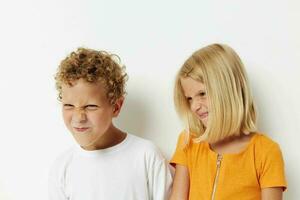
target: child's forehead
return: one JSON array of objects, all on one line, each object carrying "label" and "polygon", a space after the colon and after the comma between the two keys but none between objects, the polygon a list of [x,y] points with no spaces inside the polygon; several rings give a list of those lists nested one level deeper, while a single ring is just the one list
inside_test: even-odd
[{"label": "child's forehead", "polygon": [[196,79],[192,77],[186,76],[188,77],[181,77],[180,80],[181,85],[187,85],[191,87],[198,87],[205,88],[206,86],[206,84],[201,81]]},{"label": "child's forehead", "polygon": [[68,81],[69,82],[63,82],[62,85],[62,89],[63,87],[66,88],[75,88],[77,87],[89,89],[93,88],[98,89],[96,88],[100,89],[104,89],[105,87],[105,85],[103,81],[99,81],[101,80],[91,82],[84,79],[85,78],[80,78],[80,79]]},{"label": "child's forehead", "polygon": [[62,97],[74,97],[72,96],[79,97],[84,96],[88,97],[101,98],[106,97],[106,93],[107,93],[104,83],[100,81],[93,82],[89,82],[83,79],[78,79],[80,80],[76,80],[69,83],[71,84],[65,83],[63,83],[62,86]]}]

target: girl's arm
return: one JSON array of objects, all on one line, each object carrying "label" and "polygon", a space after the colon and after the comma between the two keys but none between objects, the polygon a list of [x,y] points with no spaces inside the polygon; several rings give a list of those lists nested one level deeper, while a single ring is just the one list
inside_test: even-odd
[{"label": "girl's arm", "polygon": [[189,175],[188,168],[185,166],[178,164],[176,164],[175,174],[173,184],[173,186],[170,199],[168,200],[186,200],[188,199],[189,187]]},{"label": "girl's arm", "polygon": [[261,194],[262,200],[282,200],[282,195],[283,191],[282,187],[273,187],[269,188],[263,188]]}]

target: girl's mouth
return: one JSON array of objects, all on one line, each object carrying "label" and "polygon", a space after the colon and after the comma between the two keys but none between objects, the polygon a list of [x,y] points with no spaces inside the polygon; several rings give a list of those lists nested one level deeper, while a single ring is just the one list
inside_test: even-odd
[{"label": "girl's mouth", "polygon": [[207,117],[208,116],[208,112],[203,113],[199,114],[199,117],[202,119]]}]

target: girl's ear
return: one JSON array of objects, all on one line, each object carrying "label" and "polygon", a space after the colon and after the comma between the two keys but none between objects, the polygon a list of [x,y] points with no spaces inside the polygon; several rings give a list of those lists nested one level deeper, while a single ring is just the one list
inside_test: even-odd
[{"label": "girl's ear", "polygon": [[120,112],[124,101],[124,97],[123,96],[121,97],[120,98],[116,100],[115,104],[113,106],[113,117],[117,117],[118,116]]}]

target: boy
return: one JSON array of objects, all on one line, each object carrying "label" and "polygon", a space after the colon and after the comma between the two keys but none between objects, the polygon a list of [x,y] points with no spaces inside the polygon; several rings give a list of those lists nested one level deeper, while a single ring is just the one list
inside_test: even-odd
[{"label": "boy", "polygon": [[169,166],[159,151],[151,142],[130,134],[126,133],[114,126],[112,119],[119,115],[124,99],[124,87],[127,76],[116,60],[117,56],[102,51],[80,48],[76,52],[72,52],[68,57],[61,62],[56,75],[56,86],[59,93],[59,99],[62,103],[62,111],[65,124],[79,145],[70,149],[59,157],[55,162],[51,170],[49,178],[49,194],[50,200],[163,200],[168,198],[169,191],[172,180]]}]

